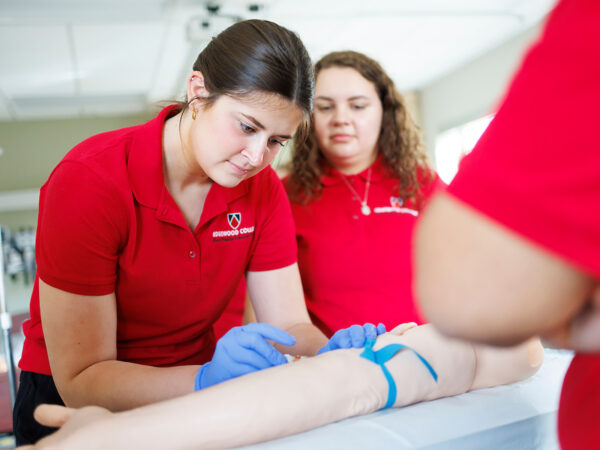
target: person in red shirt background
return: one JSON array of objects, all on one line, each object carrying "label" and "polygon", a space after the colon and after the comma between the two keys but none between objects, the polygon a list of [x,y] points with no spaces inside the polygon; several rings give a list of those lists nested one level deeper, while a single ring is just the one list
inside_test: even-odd
[{"label": "person in red shirt background", "polygon": [[[31,319],[24,324],[25,344],[19,365],[22,370],[13,418],[17,444],[32,443],[52,431],[34,422],[33,409],[40,403],[66,404],[70,406],[99,405],[116,412],[185,394],[257,370],[284,363],[287,359],[266,340],[270,339],[282,351],[305,356],[355,343],[330,342],[311,322],[305,306],[296,260],[293,221],[282,184],[269,164],[279,150],[308,119],[312,108],[313,80],[311,60],[296,34],[269,21],[251,20],[235,24],[213,39],[200,54],[187,81],[187,103],[165,107],[156,118],[145,124],[93,136],[72,149],[56,167],[41,190],[36,251],[38,270],[30,307]],[[244,273],[259,323],[231,329],[216,345],[212,325],[220,317]],[[375,336],[374,326],[352,334],[359,337]]]},{"label": "person in red shirt background", "polygon": [[412,296],[411,237],[416,218],[438,178],[429,166],[418,128],[411,119],[404,100],[391,79],[377,62],[365,55],[354,51],[343,51],[328,54],[315,64],[315,104],[308,140],[295,144],[290,175],[284,182],[292,206],[298,247],[298,261],[308,309],[312,320],[326,335],[331,336],[336,330],[361,322],[384,323],[388,328],[403,322],[423,323]]},{"label": "person in red shirt background", "polygon": [[558,415],[559,442],[564,449],[600,448],[600,429],[598,415],[600,403],[600,153],[597,120],[600,101],[600,3],[596,0],[562,0],[552,12],[540,39],[528,53],[514,79],[499,111],[471,154],[465,157],[456,176],[447,191],[434,195],[417,225],[416,266],[418,293],[426,317],[443,332],[457,337],[501,345],[514,344],[534,335],[541,335],[555,345],[574,349],[576,353],[564,380]]}]

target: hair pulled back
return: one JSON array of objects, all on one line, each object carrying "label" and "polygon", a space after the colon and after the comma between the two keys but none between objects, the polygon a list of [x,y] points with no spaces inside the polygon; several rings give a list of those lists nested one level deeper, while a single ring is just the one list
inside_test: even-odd
[{"label": "hair pulled back", "polygon": [[239,22],[227,28],[211,40],[198,56],[192,69],[202,73],[209,96],[202,100],[206,105],[210,105],[223,95],[238,97],[244,97],[262,93],[276,94],[298,105],[307,121],[311,113],[314,82],[312,63],[306,50],[299,37],[293,32],[273,22],[253,19]]}]

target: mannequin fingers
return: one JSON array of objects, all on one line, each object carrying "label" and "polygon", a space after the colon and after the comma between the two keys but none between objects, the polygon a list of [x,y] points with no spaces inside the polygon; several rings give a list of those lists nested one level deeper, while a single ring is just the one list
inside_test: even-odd
[{"label": "mannequin fingers", "polygon": [[58,405],[42,404],[36,408],[34,412],[34,418],[41,424],[50,427],[60,427],[75,413],[76,409]]}]

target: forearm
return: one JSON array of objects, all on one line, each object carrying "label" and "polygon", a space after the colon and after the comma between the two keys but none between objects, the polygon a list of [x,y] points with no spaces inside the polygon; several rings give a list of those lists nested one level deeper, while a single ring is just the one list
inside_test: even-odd
[{"label": "forearm", "polygon": [[306,356],[314,356],[320,348],[327,344],[328,339],[317,327],[310,323],[299,323],[286,328],[285,330],[296,338],[296,345],[290,347],[277,344],[275,345],[277,349],[283,353]]},{"label": "forearm", "polygon": [[591,290],[590,279],[563,260],[463,204],[449,194],[437,194],[421,216],[415,234],[415,282],[421,308],[428,320],[448,335],[491,344],[512,345],[534,336],[550,332],[562,326],[574,317],[583,305]]},{"label": "forearm", "polygon": [[57,382],[61,396],[67,406],[78,407],[89,405],[96,405],[104,407],[112,411],[119,411],[134,408],[188,394],[194,392],[194,378],[200,366],[184,366],[164,368],[160,368],[120,361],[111,360],[96,363],[81,372],[68,381]]},{"label": "forearm", "polygon": [[[346,349],[333,351],[311,358],[253,373],[190,395],[109,417],[104,426],[97,429],[98,436],[108,439],[104,445],[116,448],[131,446],[150,449],[174,448],[230,448],[274,439],[304,431],[349,417],[373,412],[383,407],[387,399],[389,386],[379,366],[359,356],[363,349]],[[389,334],[381,337],[376,349],[391,343],[406,343],[421,353],[437,369],[439,378],[437,384],[411,351],[400,352],[386,364],[399,388],[394,406],[401,406],[428,399],[465,392],[471,386],[475,369],[475,353],[470,345],[455,341],[445,344],[446,339],[429,329],[422,328],[400,337]]]},{"label": "forearm", "polygon": [[[251,444],[300,432],[345,418],[372,412],[384,406],[387,400],[389,386],[380,366],[359,356],[363,349],[346,349],[328,352],[319,356],[249,374],[189,395],[118,414],[104,415],[100,420],[90,421],[90,409],[77,412],[58,433],[48,438],[44,444],[63,444],[65,448],[123,448],[227,448]],[[408,350],[401,351],[386,363],[398,389],[394,407],[465,392],[474,386],[481,387],[517,381],[531,375],[538,368],[530,363],[528,351],[520,351],[515,354],[504,353],[501,357],[494,351],[483,354],[481,350],[461,341],[447,339],[429,325],[408,330],[401,337],[389,333],[378,338],[375,351],[391,343],[402,343],[419,352],[437,372],[437,383],[414,353]]]},{"label": "forearm", "polygon": [[348,417],[373,412],[383,406],[387,393],[387,385],[378,366],[358,356],[359,350],[332,352],[319,356],[250,374],[190,395],[136,410],[121,413],[110,419],[100,434],[111,434],[117,441],[115,448],[131,446],[135,435],[135,446],[142,448],[227,448],[269,440],[303,431]]},{"label": "forearm", "polygon": [[277,349],[283,353],[312,356],[316,354],[319,349],[327,343],[327,337],[311,323],[305,302],[297,262],[289,266],[281,269],[259,272],[248,272],[246,278],[249,294],[256,316],[256,321],[267,323],[282,329],[293,335],[296,339],[296,345],[289,347],[276,345]]}]

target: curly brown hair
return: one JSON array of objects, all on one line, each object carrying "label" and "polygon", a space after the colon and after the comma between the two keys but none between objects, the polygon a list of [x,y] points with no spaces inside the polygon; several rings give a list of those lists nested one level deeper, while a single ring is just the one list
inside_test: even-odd
[{"label": "curly brown hair", "polygon": [[[369,81],[373,83],[381,101],[383,111],[380,135],[378,141],[378,150],[391,176],[395,177],[399,180],[396,194],[420,209],[422,202],[422,187],[431,183],[434,177],[433,172],[429,167],[429,160],[422,141],[420,129],[411,118],[402,95],[396,89],[394,83],[377,62],[364,54],[353,51],[330,52],[315,64],[315,79],[322,70],[333,67],[352,68]],[[290,175],[287,181],[289,194],[292,201],[306,204],[319,198],[323,186],[321,178],[327,167],[327,162],[318,146],[313,120],[303,135],[297,134],[293,150]]]}]

